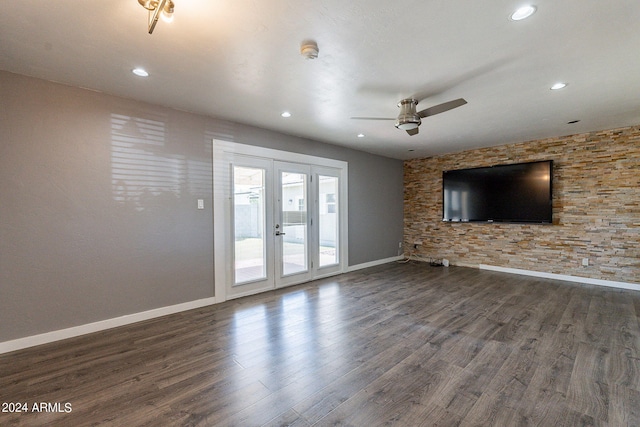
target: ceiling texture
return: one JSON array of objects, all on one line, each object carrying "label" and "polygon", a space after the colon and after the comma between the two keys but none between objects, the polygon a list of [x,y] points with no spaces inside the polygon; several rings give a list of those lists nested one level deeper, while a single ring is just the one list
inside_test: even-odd
[{"label": "ceiling texture", "polygon": [[[315,0],[175,0],[174,22],[159,21],[152,35],[147,32],[147,11],[135,0],[88,1],[84,0],[0,0],[0,69],[142,101],[238,122],[400,159],[424,157],[468,149],[640,124],[640,0],[532,0],[538,12],[523,21],[511,21],[510,14],[524,4],[519,0],[472,1],[468,0]],[[352,116],[396,117],[398,101],[411,96],[419,100],[418,110],[462,97],[468,104],[422,120],[419,135],[412,136],[394,127],[394,121],[352,120]],[[319,44],[318,59],[305,59],[300,53],[301,42],[311,39]],[[138,78],[131,70],[142,66],[150,76]],[[563,90],[549,90],[557,82],[568,83]],[[283,110],[292,113],[289,118],[280,117]]]}]

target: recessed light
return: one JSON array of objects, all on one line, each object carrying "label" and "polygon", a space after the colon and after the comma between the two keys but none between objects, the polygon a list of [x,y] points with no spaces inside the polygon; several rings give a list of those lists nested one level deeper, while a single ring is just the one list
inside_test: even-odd
[{"label": "recessed light", "polygon": [[362,133],[360,133],[356,136],[359,138],[362,138],[366,136]]},{"label": "recessed light", "polygon": [[132,70],[132,73],[136,75],[137,76],[144,77],[148,77],[149,75],[149,73],[147,71],[142,68],[136,68]]},{"label": "recessed light", "polygon": [[525,19],[529,17],[535,13],[537,9],[536,6],[531,5],[527,5],[522,7],[518,9],[510,15],[511,20],[518,21]]},{"label": "recessed light", "polygon": [[291,113],[287,111],[285,111],[281,113],[281,116],[285,118],[291,117]]},{"label": "recessed light", "polygon": [[567,85],[567,83],[559,82],[557,83],[556,83],[549,88],[552,90],[557,90],[565,88]]}]

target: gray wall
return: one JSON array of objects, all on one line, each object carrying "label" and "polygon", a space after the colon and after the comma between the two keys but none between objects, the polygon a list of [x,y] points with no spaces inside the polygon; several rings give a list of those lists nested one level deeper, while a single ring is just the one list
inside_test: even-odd
[{"label": "gray wall", "polygon": [[[0,342],[214,296],[211,139],[215,138],[347,161],[349,165],[349,266],[396,256],[403,232],[403,162],[291,136],[0,71]],[[197,198],[204,198],[206,210],[196,210]]]}]

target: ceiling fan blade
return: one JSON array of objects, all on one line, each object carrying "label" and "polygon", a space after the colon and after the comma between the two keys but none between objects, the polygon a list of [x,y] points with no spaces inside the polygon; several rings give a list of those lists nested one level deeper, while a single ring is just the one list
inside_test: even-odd
[{"label": "ceiling fan blade", "polygon": [[350,117],[350,119],[361,120],[396,120],[396,118],[388,118],[370,117]]},{"label": "ceiling fan blade", "polygon": [[417,114],[422,118],[428,117],[445,112],[463,105],[468,102],[462,98],[454,100],[433,106],[418,112]]},{"label": "ceiling fan blade", "polygon": [[416,128],[407,130],[406,132],[411,136],[415,135],[419,133],[419,129],[417,126]]}]

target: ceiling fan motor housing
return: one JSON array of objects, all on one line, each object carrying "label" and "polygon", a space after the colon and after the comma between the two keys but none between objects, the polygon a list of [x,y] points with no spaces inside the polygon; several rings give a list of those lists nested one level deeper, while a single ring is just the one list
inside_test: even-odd
[{"label": "ceiling fan motor housing", "polygon": [[410,98],[401,100],[398,105],[400,108],[400,112],[397,118],[395,125],[396,128],[404,130],[409,130],[417,128],[421,123],[421,117],[417,114],[416,109],[417,103],[419,102],[415,99]]}]

